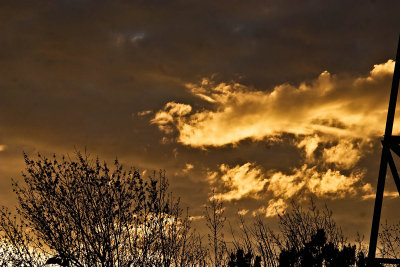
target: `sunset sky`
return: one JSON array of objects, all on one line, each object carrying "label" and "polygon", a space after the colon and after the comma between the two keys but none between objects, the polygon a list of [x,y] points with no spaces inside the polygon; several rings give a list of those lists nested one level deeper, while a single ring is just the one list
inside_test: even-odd
[{"label": "sunset sky", "polygon": [[[21,172],[24,168],[23,151],[33,157],[39,152],[49,156],[55,153],[73,155],[75,150],[86,150],[92,155],[110,162],[117,157],[126,166],[135,166],[146,176],[154,170],[165,169],[173,192],[182,198],[182,207],[190,207],[190,214],[200,221],[204,205],[213,187],[217,197],[224,201],[228,217],[239,212],[249,219],[260,214],[273,223],[277,211],[284,212],[291,198],[303,204],[312,196],[321,204],[327,203],[345,232],[353,234],[357,231],[369,237],[381,148],[380,141],[383,135],[400,24],[400,1],[317,1],[313,0],[293,1],[224,1],[164,1],[148,0],[136,1],[72,0],[0,1],[0,204],[10,206],[16,203],[11,187],[11,178],[21,181]],[[382,220],[399,221],[400,202],[393,180],[389,175],[385,192]],[[395,120],[394,132],[400,133],[399,111]]]}]

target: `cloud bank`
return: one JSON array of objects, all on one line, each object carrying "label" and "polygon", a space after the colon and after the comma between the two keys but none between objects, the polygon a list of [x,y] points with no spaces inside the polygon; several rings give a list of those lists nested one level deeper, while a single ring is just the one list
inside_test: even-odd
[{"label": "cloud bank", "polygon": [[294,168],[287,173],[279,172],[264,172],[261,167],[251,163],[230,167],[224,164],[220,166],[219,171],[208,173],[210,184],[219,184],[221,187],[220,191],[226,192],[216,194],[216,197],[226,201],[237,200],[245,197],[258,198],[259,196],[269,194],[276,198],[289,199],[301,195],[305,196],[311,193],[319,197],[340,198],[366,192],[370,193],[372,187],[368,184],[363,183],[362,178],[364,174],[362,170],[356,170],[346,175],[337,170],[328,169],[325,171],[318,170],[316,166],[309,166],[305,164],[299,168]]},{"label": "cloud bank", "polygon": [[195,108],[185,103],[169,102],[150,119],[165,134],[177,133],[177,142],[195,148],[211,148],[237,144],[241,141],[247,139],[258,141],[266,140],[279,141],[284,134],[291,134],[294,138],[292,145],[298,148],[302,156],[300,167],[289,167],[284,171],[266,170],[255,162],[250,162],[240,165],[232,166],[220,164],[217,171],[208,171],[208,181],[211,187],[217,188],[214,196],[224,201],[235,201],[247,198],[268,200],[267,205],[252,211],[252,216],[263,214],[269,218],[286,209],[288,199],[296,198],[300,200],[312,195],[320,198],[341,199],[348,197],[358,197],[362,199],[369,199],[373,192],[371,184],[364,181],[365,169],[356,165],[369,148],[370,141],[381,134],[386,115],[388,92],[395,61],[389,60],[384,63],[375,65],[368,75],[359,77],[335,76],[324,70],[314,81],[301,83],[297,86],[286,84],[275,86],[271,91],[262,91],[236,82],[218,83],[205,77],[199,84],[185,84],[191,94],[205,103],[204,108]]},{"label": "cloud bank", "polygon": [[160,130],[168,134],[176,129],[179,134],[177,141],[185,145],[194,147],[221,146],[237,143],[244,139],[261,140],[265,138],[273,138],[285,133],[289,133],[297,135],[312,135],[316,133],[322,133],[341,137],[356,138],[365,138],[381,134],[382,123],[385,119],[387,104],[387,92],[394,66],[394,62],[390,60],[385,63],[376,65],[366,77],[337,77],[326,71],[322,72],[319,77],[309,83],[304,82],[297,86],[286,84],[278,85],[270,91],[261,91],[235,82],[225,83],[216,83],[205,77],[200,84],[186,84],[187,89],[195,96],[211,104],[212,108],[195,110],[189,105],[181,103],[171,102],[167,103],[164,108],[156,113],[151,122],[158,126]]}]

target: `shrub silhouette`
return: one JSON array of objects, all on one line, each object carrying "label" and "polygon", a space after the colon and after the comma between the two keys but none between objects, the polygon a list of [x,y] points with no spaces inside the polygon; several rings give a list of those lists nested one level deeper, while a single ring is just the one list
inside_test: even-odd
[{"label": "shrub silhouette", "polygon": [[[228,266],[231,267],[261,267],[261,257],[257,256],[254,258],[250,251],[245,254],[244,253],[243,249],[238,248],[235,255],[232,251],[230,257],[230,261],[229,259]],[[253,257],[254,259],[254,264],[252,264],[253,261]]]},{"label": "shrub silhouette", "polygon": [[355,253],[356,247],[350,245],[344,246],[340,249],[331,242],[327,242],[327,240],[324,229],[318,229],[316,234],[312,235],[311,240],[303,245],[300,249],[292,248],[282,250],[279,256],[279,266],[285,267],[294,266],[320,267],[321,266],[341,267],[354,266],[356,260]]}]

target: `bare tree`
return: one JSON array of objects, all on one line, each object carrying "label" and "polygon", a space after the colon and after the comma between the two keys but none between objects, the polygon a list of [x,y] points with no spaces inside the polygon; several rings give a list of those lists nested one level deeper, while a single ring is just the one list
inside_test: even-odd
[{"label": "bare tree", "polygon": [[[74,159],[64,157],[59,161],[55,155],[50,159],[40,155],[34,160],[25,155],[26,170],[23,174],[24,181],[20,184],[13,181],[13,187],[18,199],[17,216],[13,215],[5,208],[0,208],[0,266],[42,266],[45,262],[66,266],[100,266],[104,267],[135,266],[223,266],[278,266],[283,251],[287,260],[294,254],[295,266],[302,266],[298,255],[313,256],[313,251],[318,250],[317,256],[326,257],[328,251],[342,262],[340,266],[347,266],[355,261],[355,246],[346,245],[344,235],[333,219],[332,213],[328,208],[318,209],[312,200],[309,209],[303,209],[293,201],[288,211],[278,214],[280,233],[274,233],[263,221],[261,217],[256,217],[254,222],[248,226],[242,216],[238,217],[239,234],[237,239],[232,229],[236,255],[232,253],[230,258],[224,236],[225,219],[223,202],[215,197],[213,193],[205,206],[204,215],[208,231],[208,244],[204,245],[202,238],[192,227],[188,210],[184,211],[181,207],[179,198],[175,198],[168,190],[168,182],[163,171],[155,172],[145,180],[134,167],[126,171],[116,159],[111,170],[107,164],[78,153]],[[398,235],[400,225],[389,226],[385,225],[380,236],[382,241],[381,254],[398,258],[397,250],[400,246]],[[334,262],[333,259],[322,258],[322,262]],[[366,258],[360,253],[361,257],[357,264]]]},{"label": "bare tree", "polygon": [[281,236],[275,235],[276,243],[280,250],[279,257],[279,266],[354,266],[355,263],[358,266],[363,266],[363,255],[356,255],[356,246],[347,243],[340,227],[338,227],[333,218],[331,209],[330,211],[326,205],[324,209],[317,208],[312,198],[308,210],[302,209],[299,205],[292,201],[290,210],[282,214],[278,214]]},{"label": "bare tree", "polygon": [[276,242],[280,249],[294,248],[298,250],[306,243],[310,241],[312,236],[316,234],[319,229],[324,229],[328,242],[332,242],[336,246],[341,247],[347,242],[340,227],[338,227],[332,216],[332,211],[326,206],[321,210],[316,206],[314,200],[310,198],[310,206],[306,211],[294,201],[291,201],[290,210],[282,214],[278,214],[281,236],[275,238]]},{"label": "bare tree", "polygon": [[147,179],[142,179],[138,171],[132,168],[126,172],[119,162],[115,160],[113,170],[109,169],[106,163],[101,163],[98,159],[94,160],[77,152],[77,158],[73,159],[63,157],[60,162],[55,155],[50,159],[40,155],[34,161],[25,155],[26,170],[23,174],[24,184],[12,183],[19,203],[17,211],[22,221],[12,220],[12,215],[4,208],[0,214],[0,236],[4,242],[1,248],[0,255],[7,255],[14,266],[35,266],[43,262],[43,257],[47,257],[47,263],[56,263],[63,266],[185,266],[199,260],[196,249],[187,249],[188,244],[199,244],[191,230],[188,215],[184,216],[180,207],[180,201],[167,192],[168,184],[163,171],[157,177],[155,173]]},{"label": "bare tree", "polygon": [[264,267],[276,267],[277,265],[278,252],[274,240],[274,234],[270,228],[265,224],[260,216],[256,217],[251,233],[252,232],[256,245],[256,250],[259,255],[261,255],[262,262]]},{"label": "bare tree", "polygon": [[265,266],[269,266],[273,267],[277,266],[277,253],[272,231],[265,225],[260,216],[257,216],[254,221],[250,226],[247,224],[243,215],[238,214],[239,233],[237,234],[230,226],[233,240],[234,250],[230,256],[230,266],[237,266],[240,262],[239,258],[242,253],[244,256],[244,261],[247,265],[245,266],[261,266],[261,262]]},{"label": "bare tree", "polygon": [[400,223],[390,224],[389,225],[387,221],[385,222],[386,223],[381,225],[382,228],[379,234],[380,244],[380,246],[378,247],[380,254],[384,257],[399,259],[400,257]]},{"label": "bare tree", "polygon": [[[289,209],[283,213],[277,213],[278,219],[279,232],[272,231],[269,227],[263,220],[261,216],[256,217],[254,222],[249,225],[246,224],[243,216],[239,216],[239,234],[237,235],[231,230],[236,251],[240,250],[248,255],[247,259],[251,259],[253,262],[248,262],[246,266],[256,265],[256,260],[257,256],[261,257],[260,265],[267,267],[286,266],[315,266],[309,264],[315,260],[315,262],[323,262],[329,266],[348,266],[356,262],[355,251],[356,247],[346,243],[346,239],[334,220],[331,212],[326,205],[323,209],[319,209],[311,198],[309,209],[303,209],[296,202],[292,201]],[[303,255],[309,257],[308,259],[302,259]],[[363,259],[361,253],[359,259]],[[289,261],[280,261],[284,259]],[[330,258],[326,255],[333,256]]]},{"label": "bare tree", "polygon": [[34,267],[41,266],[43,261],[45,260],[44,249],[42,245],[35,238],[29,230],[25,222],[20,220],[17,216],[13,215],[7,208],[4,207],[0,209],[0,266],[24,266]]},{"label": "bare tree", "polygon": [[205,211],[204,213],[206,221],[206,224],[210,232],[209,232],[208,236],[210,251],[211,249],[210,258],[211,264],[218,267],[223,265],[223,259],[226,253],[226,244],[224,240],[224,225],[226,218],[224,215],[224,211],[223,202],[216,198],[214,192],[213,192],[207,203],[205,207]]}]

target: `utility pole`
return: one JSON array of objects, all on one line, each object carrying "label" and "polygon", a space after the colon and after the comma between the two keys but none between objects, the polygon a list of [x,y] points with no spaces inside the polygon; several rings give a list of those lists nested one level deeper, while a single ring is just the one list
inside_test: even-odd
[{"label": "utility pole", "polygon": [[396,136],[392,135],[392,132],[398,92],[400,73],[400,36],[397,50],[395,66],[392,83],[385,132],[382,142],[382,151],[377,186],[373,217],[370,238],[368,258],[368,266],[371,267],[375,266],[380,263],[393,264],[400,264],[400,259],[376,258],[376,251],[382,205],[387,168],[388,164],[397,188],[400,195],[400,179],[392,155],[393,152],[400,157],[400,136]]}]

